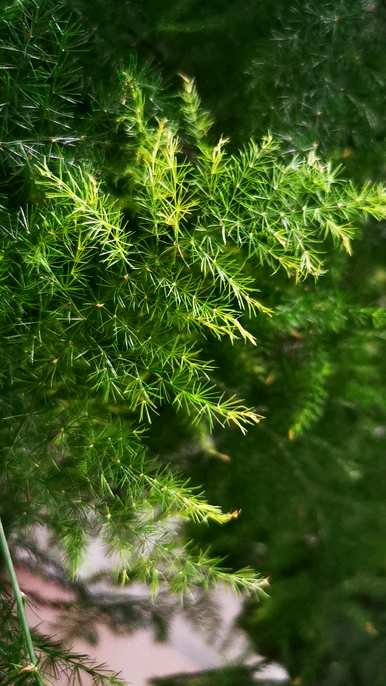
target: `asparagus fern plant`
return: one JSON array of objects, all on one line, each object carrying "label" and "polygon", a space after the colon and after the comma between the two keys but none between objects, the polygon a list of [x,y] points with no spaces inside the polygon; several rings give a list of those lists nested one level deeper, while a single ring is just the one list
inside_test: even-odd
[{"label": "asparagus fern plant", "polygon": [[[253,408],[219,378],[208,348],[234,344],[236,365],[242,350],[268,343],[257,336],[276,313],[267,294],[279,278],[299,289],[303,280],[322,278],[335,251],[350,252],[357,225],[368,214],[379,219],[386,215],[385,190],[380,186],[354,187],[314,154],[288,158],[270,135],[229,152],[225,138],[213,139],[209,115],[202,109],[193,80],[183,75],[180,94],[170,95],[148,71],[129,64],[107,93],[90,82],[81,67],[85,36],[62,5],[34,0],[19,0],[5,9],[0,26],[0,48],[2,64],[1,171],[1,382],[2,517],[7,535],[43,523],[62,545],[71,573],[76,575],[90,535],[101,535],[108,549],[119,556],[115,572],[123,583],[135,578],[148,582],[154,594],[161,583],[182,594],[193,585],[206,586],[221,580],[246,593],[263,595],[266,581],[249,568],[227,573],[220,560],[182,540],[180,521],[225,524],[240,515],[213,505],[155,450],[157,426],[173,422],[163,453],[172,453],[176,443],[174,433],[183,430],[200,445],[218,425],[243,433],[262,419],[258,397]],[[79,670],[81,661],[29,637],[22,608],[17,606],[27,645],[7,636],[0,643],[4,683],[42,683],[49,655]],[[308,421],[307,409],[294,417],[293,433]],[[4,536],[1,545],[12,570]],[[89,670],[96,684],[105,678]],[[12,571],[12,582],[18,599],[17,579]]]}]

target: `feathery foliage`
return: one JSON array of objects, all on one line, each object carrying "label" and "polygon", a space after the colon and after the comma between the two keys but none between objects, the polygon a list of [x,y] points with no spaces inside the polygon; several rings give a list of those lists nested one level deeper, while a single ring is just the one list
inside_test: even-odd
[{"label": "feathery foliage", "polygon": [[[241,445],[228,433],[214,438],[215,450],[192,463],[194,478],[203,482],[215,501],[241,508],[244,516],[225,531],[194,532],[195,537],[212,543],[219,554],[230,552],[234,564],[254,564],[271,577],[271,599],[261,607],[248,604],[242,620],[260,652],[285,664],[294,682],[346,686],[384,683],[385,620],[383,583],[385,402],[384,331],[385,315],[384,224],[367,224],[350,260],[330,254],[329,272],[319,280],[316,290],[309,282],[294,288],[289,283],[277,282],[265,304],[273,308],[276,315],[260,324],[258,337],[265,342],[250,354],[239,354],[237,373],[233,374],[234,349],[224,348],[218,356],[223,384],[237,385],[246,399],[260,398],[259,409],[267,418]],[[294,150],[310,150],[341,162],[353,178],[384,178],[384,62],[385,2],[325,1],[258,3],[242,12],[221,2],[204,8],[187,0],[167,10],[169,21],[148,12],[148,26],[168,65],[198,75],[201,89],[223,131],[237,141],[250,134],[259,135],[270,127],[291,156]]]},{"label": "feathery foliage", "polygon": [[[120,555],[115,571],[121,581],[145,580],[155,594],[161,583],[182,594],[193,585],[206,587],[219,580],[249,594],[263,596],[266,580],[246,566],[237,572],[225,572],[221,555],[212,555],[184,541],[179,522],[227,524],[239,516],[232,503],[226,512],[208,502],[184,475],[185,464],[169,466],[185,437],[201,446],[216,440],[219,427],[245,431],[257,425],[269,406],[267,390],[278,376],[287,380],[286,367],[298,340],[301,350],[291,387],[301,388],[283,422],[293,440],[320,419],[326,406],[334,362],[324,342],[338,331],[341,335],[339,354],[343,357],[352,320],[357,321],[355,339],[368,346],[368,320],[380,325],[374,339],[383,338],[382,309],[332,300],[329,289],[364,217],[386,218],[385,188],[368,184],[358,188],[340,178],[339,170],[320,161],[315,150],[289,158],[270,135],[235,149],[210,132],[211,118],[201,107],[194,82],[184,75],[178,96],[167,93],[149,71],[130,63],[106,89],[85,76],[83,52],[87,38],[63,4],[23,0],[6,8],[0,28],[2,90],[1,231],[1,384],[2,516],[7,532],[27,529],[36,523],[45,524],[62,544],[70,572],[76,575],[90,536],[100,534],[109,550]],[[43,654],[79,671],[82,660],[38,642]],[[12,660],[15,683],[26,674],[22,656]],[[363,370],[358,365],[358,373],[345,388],[346,398],[352,397]],[[322,288],[329,293],[326,310],[320,310]],[[7,639],[0,647],[8,655],[14,643]],[[241,440],[232,432],[223,434],[230,443]]]}]

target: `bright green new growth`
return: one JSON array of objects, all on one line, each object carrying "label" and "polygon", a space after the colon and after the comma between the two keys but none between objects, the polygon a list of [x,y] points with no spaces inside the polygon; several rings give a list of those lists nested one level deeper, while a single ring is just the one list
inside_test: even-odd
[{"label": "bright green new growth", "polygon": [[[4,471],[1,488],[19,495],[12,512],[5,512],[12,528],[26,528],[35,523],[47,524],[64,547],[73,575],[81,562],[89,536],[99,532],[109,549],[121,555],[116,571],[120,580],[145,579],[155,593],[161,582],[182,594],[194,584],[205,586],[223,580],[235,589],[263,595],[266,581],[249,570],[226,574],[220,561],[181,543],[178,520],[225,523],[237,516],[207,503],[203,495],[153,455],[147,437],[152,421],[165,414],[175,427],[184,424],[197,442],[217,425],[235,427],[243,432],[261,420],[261,414],[216,380],[214,367],[205,350],[214,339],[256,345],[255,322],[275,315],[258,291],[263,279],[265,290],[277,271],[295,281],[320,276],[328,267],[331,247],[349,252],[356,225],[365,216],[386,217],[385,193],[383,187],[366,186],[358,190],[311,153],[305,158],[286,158],[269,135],[259,145],[253,141],[237,152],[227,152],[226,141],[211,142],[209,116],[201,110],[194,83],[185,77],[179,102],[160,92],[149,75],[133,69],[122,74],[122,89],[106,116],[116,136],[102,141],[99,104],[95,104],[95,132],[89,122],[88,149],[64,147],[80,135],[49,136],[40,132],[41,117],[27,121],[35,136],[32,156],[29,138],[5,143],[5,167],[27,178],[28,193],[3,198],[0,273],[1,302],[2,422],[0,426]],[[26,87],[42,96],[42,72],[30,67],[36,56],[27,50],[30,71]],[[294,418],[295,434],[310,420],[304,407]],[[31,109],[46,108],[44,98],[36,96]],[[71,91],[59,96],[71,103],[80,97]],[[47,128],[68,127],[50,116]],[[49,34],[63,33],[64,27],[53,22]],[[6,69],[6,88],[14,72]],[[169,451],[175,446],[171,435]]]}]

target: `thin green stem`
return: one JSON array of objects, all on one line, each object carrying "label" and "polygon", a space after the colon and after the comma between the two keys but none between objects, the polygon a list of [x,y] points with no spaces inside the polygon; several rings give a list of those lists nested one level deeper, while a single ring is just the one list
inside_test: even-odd
[{"label": "thin green stem", "polygon": [[38,686],[44,686],[43,681],[38,671],[38,661],[35,653],[31,635],[26,616],[24,605],[24,601],[22,593],[20,589],[12,559],[5,534],[2,522],[0,517],[0,547],[4,556],[6,566],[10,579],[16,603],[18,617],[26,648],[32,667],[36,670],[35,675],[36,682]]}]

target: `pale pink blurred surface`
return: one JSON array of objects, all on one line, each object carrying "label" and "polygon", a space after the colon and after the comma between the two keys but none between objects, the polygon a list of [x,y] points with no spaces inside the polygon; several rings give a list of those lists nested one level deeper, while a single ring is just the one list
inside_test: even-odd
[{"label": "pale pink blurred surface", "polygon": [[[192,673],[217,667],[235,660],[255,664],[261,659],[252,651],[244,634],[233,625],[239,612],[241,600],[228,591],[220,589],[214,592],[220,612],[220,620],[216,636],[210,639],[204,629],[192,624],[184,615],[183,611],[177,613],[170,623],[168,641],[160,642],[155,640],[151,629],[138,629],[125,635],[113,633],[110,629],[102,625],[98,627],[98,641],[96,646],[77,638],[73,647],[76,652],[87,654],[99,663],[105,663],[113,672],[119,672],[120,677],[132,686],[148,686],[152,677],[158,677],[181,673]],[[47,600],[69,599],[72,595],[57,584],[35,576],[21,567],[18,571],[18,576],[21,587],[26,594],[34,593]],[[57,612],[48,606],[35,606],[28,609],[29,624],[38,628],[41,632],[59,639],[60,635],[56,621]],[[286,677],[285,671],[277,666],[272,666],[264,670],[265,677],[274,678],[280,682]],[[66,683],[60,679],[51,681],[56,686]],[[81,682],[86,686],[90,683],[86,678]]]},{"label": "pale pink blurred surface", "polygon": [[[93,645],[78,639],[74,647],[77,652],[86,653],[95,659],[98,663],[105,662],[108,667],[115,671],[119,671],[121,678],[134,686],[144,686],[148,684],[148,679],[153,676],[162,676],[177,672],[195,672],[199,667],[196,662],[181,654],[171,645],[154,641],[151,631],[142,629],[124,636],[112,633],[108,628],[101,626],[98,630],[98,643]],[[19,581],[25,593],[34,592],[47,599],[56,600],[72,596],[56,584],[36,577],[27,571],[23,570],[19,572]],[[38,626],[41,632],[50,635],[55,631],[57,639],[56,612],[49,607],[34,607],[28,610],[29,619],[31,626]]]}]

